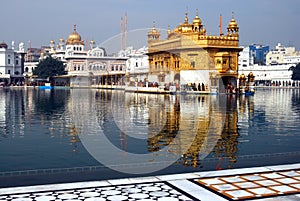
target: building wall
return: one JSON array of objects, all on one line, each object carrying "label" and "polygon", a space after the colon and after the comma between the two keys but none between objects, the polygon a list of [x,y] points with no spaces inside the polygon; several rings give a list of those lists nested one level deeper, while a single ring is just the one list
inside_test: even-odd
[{"label": "building wall", "polygon": [[268,54],[269,50],[269,46],[257,45],[249,45],[250,55],[250,57],[253,57],[253,61],[252,65],[254,64],[265,65],[266,63],[266,55]]},{"label": "building wall", "polygon": [[22,68],[23,66],[22,61],[23,63],[22,56],[23,58],[22,54],[24,53],[23,48],[22,51],[18,50],[15,50],[11,48],[0,48],[0,79],[9,79],[6,81],[10,82],[14,82],[13,78],[22,78],[23,76],[23,70]]},{"label": "building wall", "polygon": [[267,65],[282,64],[295,64],[300,62],[300,53],[296,51],[295,47],[287,47],[283,46],[279,43],[276,47],[276,49],[269,52],[266,56],[266,63]]}]

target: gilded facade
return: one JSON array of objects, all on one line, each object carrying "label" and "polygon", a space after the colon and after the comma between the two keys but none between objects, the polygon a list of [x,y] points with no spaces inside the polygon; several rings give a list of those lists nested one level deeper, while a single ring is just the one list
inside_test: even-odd
[{"label": "gilded facade", "polygon": [[226,87],[229,85],[236,87],[238,75],[238,56],[241,49],[239,46],[239,28],[237,23],[233,16],[227,27],[227,34],[223,34],[221,30],[219,35],[208,35],[206,30],[199,16],[197,11],[196,15],[191,24],[188,18],[188,13],[186,13],[184,21],[173,30],[169,28],[167,32],[167,38],[163,40],[160,38],[161,34],[154,24],[152,29],[148,32],[149,78],[154,79],[161,83],[176,83],[178,87],[183,84],[183,80],[190,80],[182,71],[191,71],[189,75],[193,76],[194,73],[204,73],[207,78],[205,81],[209,89],[213,86],[221,87],[222,83]]}]

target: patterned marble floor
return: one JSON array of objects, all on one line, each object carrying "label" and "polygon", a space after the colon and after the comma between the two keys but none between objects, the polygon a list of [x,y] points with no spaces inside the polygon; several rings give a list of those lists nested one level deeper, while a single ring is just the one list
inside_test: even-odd
[{"label": "patterned marble floor", "polygon": [[266,197],[280,196],[300,193],[300,170],[288,170],[286,171],[275,171],[259,173],[251,174],[246,174],[231,176],[226,176],[207,178],[193,179],[194,182],[199,184],[204,187],[215,192],[225,198],[229,200],[239,200],[252,199]]},{"label": "patterned marble floor", "polygon": [[153,183],[147,183],[113,186],[101,187],[83,188],[67,190],[42,191],[40,192],[32,192],[16,194],[1,195],[0,200],[13,201],[49,201],[53,200],[57,201],[72,200],[101,201],[118,201],[125,200],[127,201],[142,200],[175,201],[188,201],[197,200],[197,199],[183,192],[179,189],[175,188],[166,182],[157,182]]},{"label": "patterned marble floor", "polygon": [[291,201],[300,200],[300,164],[263,167],[216,171],[199,172],[183,174],[158,176],[154,177],[132,178],[113,180],[59,184],[20,187],[0,188],[0,201],[76,201],[120,201],[124,200],[129,201],[139,200],[176,201],[214,201],[237,200],[260,200],[269,201],[278,200]]}]

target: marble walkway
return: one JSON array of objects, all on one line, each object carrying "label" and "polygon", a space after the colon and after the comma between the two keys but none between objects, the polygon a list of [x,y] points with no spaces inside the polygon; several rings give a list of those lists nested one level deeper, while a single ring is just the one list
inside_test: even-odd
[{"label": "marble walkway", "polygon": [[269,201],[282,200],[286,201],[295,200],[300,200],[300,163],[298,164],[260,167],[215,171],[197,172],[193,173],[137,178],[130,178],[126,179],[71,183],[5,188],[0,188],[0,201],[60,201],[75,200],[98,201],[119,201],[123,200],[130,201],[138,200],[179,201],[212,201],[235,200],[264,200]]}]

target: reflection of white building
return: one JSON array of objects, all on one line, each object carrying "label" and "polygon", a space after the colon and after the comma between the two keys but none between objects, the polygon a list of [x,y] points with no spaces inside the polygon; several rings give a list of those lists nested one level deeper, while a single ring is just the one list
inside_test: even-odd
[{"label": "reflection of white building", "polygon": [[12,84],[17,84],[22,82],[23,78],[24,62],[24,57],[25,53],[24,48],[24,43],[20,43],[19,46],[19,50],[15,50],[15,45],[13,41],[10,49],[7,44],[3,42],[1,43],[0,44],[0,82],[7,84],[14,83]]},{"label": "reflection of white building", "polygon": [[108,56],[104,48],[95,46],[95,41],[93,40],[89,42],[90,47],[88,47],[77,32],[75,24],[73,33],[71,33],[66,41],[62,38],[59,40],[59,44],[55,45],[53,39],[50,43],[51,50],[49,52],[51,56],[60,60],[66,63],[67,78],[70,78],[70,86],[82,86],[101,85],[108,84],[110,85],[123,84],[123,78],[125,74],[126,68],[126,57],[122,57]]}]

